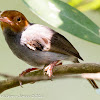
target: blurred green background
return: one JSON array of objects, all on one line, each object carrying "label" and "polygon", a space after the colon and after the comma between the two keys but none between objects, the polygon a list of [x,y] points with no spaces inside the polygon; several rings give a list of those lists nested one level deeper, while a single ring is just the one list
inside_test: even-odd
[{"label": "blurred green background", "polygon": [[[24,88],[19,87],[13,88],[4,92],[1,94],[0,95],[0,100],[5,100],[6,98],[11,100],[22,99],[27,99],[32,100],[30,99],[39,100],[55,100],[55,99],[59,100],[63,99],[62,100],[68,99],[66,100],[85,100],[83,99],[90,100],[99,100],[100,96],[100,95],[97,94],[88,82],[87,80],[83,79],[74,79],[70,78],[72,79],[62,79],[50,81],[45,81],[37,82],[34,84],[28,84],[23,86]],[[4,39],[1,28],[0,31],[0,72],[3,73],[14,75],[17,75],[27,68],[32,67],[15,57],[7,45]],[[79,52],[82,57],[83,57],[84,61],[84,62],[99,63],[100,61],[100,45],[95,44],[85,41],[74,36],[70,34],[65,34],[64,32],[57,29],[55,29],[61,33],[63,33],[66,38],[70,41]],[[51,26],[44,22],[31,12],[27,7],[22,1],[23,0],[0,0],[0,9],[1,11],[8,10],[17,10],[21,12],[27,17],[30,22],[38,23],[42,24],[47,25],[52,28]],[[100,26],[100,11],[98,10],[88,10],[90,11],[85,11],[84,14],[88,16],[91,20],[99,26]],[[100,82],[97,82],[99,86],[100,86]],[[38,95],[41,97],[36,97]],[[0,79],[2,79],[1,76]]]}]

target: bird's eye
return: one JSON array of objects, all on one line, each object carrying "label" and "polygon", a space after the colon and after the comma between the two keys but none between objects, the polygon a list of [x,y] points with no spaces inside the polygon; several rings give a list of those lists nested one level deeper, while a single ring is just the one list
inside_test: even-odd
[{"label": "bird's eye", "polygon": [[17,21],[21,22],[19,21],[21,21],[20,17],[16,19],[18,20]]}]

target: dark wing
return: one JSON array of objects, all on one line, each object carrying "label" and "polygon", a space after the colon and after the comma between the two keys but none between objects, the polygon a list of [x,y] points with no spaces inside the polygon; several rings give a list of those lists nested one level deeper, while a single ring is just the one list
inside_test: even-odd
[{"label": "dark wing", "polygon": [[83,60],[81,56],[80,56],[78,52],[74,47],[65,37],[58,33],[54,31],[56,33],[52,36],[51,41],[51,47],[49,51],[56,52],[69,55],[72,55],[82,60]]},{"label": "dark wing", "polygon": [[49,51],[63,54],[68,55],[72,55],[82,60],[83,60],[80,56],[78,52],[73,46],[65,37],[51,29],[45,26],[42,26],[38,24],[39,25],[33,25],[34,31],[32,33],[28,34],[27,33],[25,37],[27,38],[26,45],[28,47],[33,50],[45,51]]}]

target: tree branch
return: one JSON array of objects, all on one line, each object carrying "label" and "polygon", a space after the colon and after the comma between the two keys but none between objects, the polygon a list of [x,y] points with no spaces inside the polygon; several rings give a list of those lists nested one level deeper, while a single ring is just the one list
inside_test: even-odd
[{"label": "tree branch", "polygon": [[[72,64],[57,66],[54,67],[53,72],[54,77],[51,78],[54,79],[65,77],[76,77],[81,78],[79,77],[89,78],[85,76],[89,74],[85,74],[81,75],[79,74],[85,73],[95,73],[100,72],[100,64],[90,63],[77,63],[79,64],[75,63],[77,64]],[[19,86],[19,80],[22,81],[22,84],[26,84],[31,82],[33,83],[37,81],[46,80],[50,80],[50,78],[46,75],[44,75],[44,73],[43,69],[41,70],[39,70],[32,72],[26,74],[25,77],[19,77],[21,78],[17,77],[4,74],[0,74],[0,76],[6,77],[7,79],[8,80],[4,80],[0,81],[0,93],[1,93],[6,90],[12,88]],[[71,75],[67,75],[69,74],[78,74],[78,75],[73,76]]]}]

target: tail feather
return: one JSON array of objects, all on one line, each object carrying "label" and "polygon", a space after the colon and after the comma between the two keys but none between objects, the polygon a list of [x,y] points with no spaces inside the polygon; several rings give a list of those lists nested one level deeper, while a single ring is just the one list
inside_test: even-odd
[{"label": "tail feather", "polygon": [[94,80],[90,79],[87,79],[93,87],[95,89],[99,89],[99,88]]},{"label": "tail feather", "polygon": [[[93,79],[87,79],[94,89],[99,89],[98,85],[96,83]],[[81,63],[77,60],[79,59],[76,59],[72,62],[77,63]]]}]

